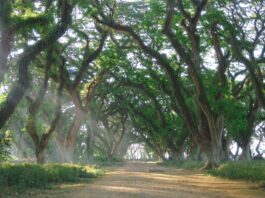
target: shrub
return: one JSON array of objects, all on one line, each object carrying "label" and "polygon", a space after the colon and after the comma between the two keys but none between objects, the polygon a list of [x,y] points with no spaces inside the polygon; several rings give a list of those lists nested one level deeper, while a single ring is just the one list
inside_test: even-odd
[{"label": "shrub", "polygon": [[10,155],[9,150],[10,146],[11,148],[11,144],[12,138],[11,140],[11,135],[10,131],[2,132],[0,130],[0,162],[5,161],[7,160]]},{"label": "shrub", "polygon": [[238,161],[236,162],[231,162],[220,165],[220,167],[214,170],[212,170],[208,171],[209,174],[226,178],[235,179],[239,179],[253,181],[260,181],[265,182],[265,161],[252,161],[248,162]]},{"label": "shrub", "polygon": [[104,174],[102,170],[89,166],[85,166],[69,164],[49,164],[45,165],[25,164],[2,164],[0,167],[0,187],[7,187],[14,186],[26,188],[29,187],[35,187],[39,188],[48,186],[50,183],[69,182],[73,182],[81,180],[83,178],[93,178],[101,174]]},{"label": "shrub", "polygon": [[167,161],[162,163],[162,165],[169,166],[178,167],[176,168],[191,169],[198,169],[202,167],[203,167],[203,166],[205,162],[201,161],[185,160],[180,160],[178,161]]},{"label": "shrub", "polygon": [[105,167],[106,166],[113,166],[120,165],[124,164],[124,163],[123,159],[114,157],[114,158],[110,160],[110,158],[109,160],[106,156],[102,156],[103,155],[99,156],[95,156],[93,159],[93,163],[97,164],[97,165]]}]

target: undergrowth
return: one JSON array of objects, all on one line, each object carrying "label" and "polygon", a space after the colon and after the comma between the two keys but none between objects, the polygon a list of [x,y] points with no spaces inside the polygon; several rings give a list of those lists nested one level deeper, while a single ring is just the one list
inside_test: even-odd
[{"label": "undergrowth", "polygon": [[199,169],[206,163],[202,161],[185,160],[180,160],[178,161],[168,161],[160,163],[160,164],[165,166],[168,167],[173,167],[185,169],[191,169],[191,170],[195,169]]},{"label": "undergrowth", "polygon": [[24,163],[26,164],[0,164],[0,188],[11,187],[15,187],[23,189],[26,188],[41,188],[49,186],[51,184],[66,182],[75,182],[80,181],[84,179],[90,178],[94,178],[105,173],[103,170],[92,166],[84,166],[73,164],[50,164],[42,165],[30,164]]},{"label": "undergrowth", "polygon": [[98,156],[94,157],[94,158],[92,162],[94,164],[96,164],[101,167],[119,166],[121,166],[126,162],[120,158],[115,158],[111,159],[111,160],[104,156]]},{"label": "undergrowth", "polygon": [[262,183],[260,184],[265,186],[265,162],[264,160],[262,161],[248,161],[250,162],[242,161],[230,162],[222,164],[218,168],[213,170],[209,170],[208,173],[211,175],[223,177],[223,178],[236,179],[259,182],[260,182]]}]

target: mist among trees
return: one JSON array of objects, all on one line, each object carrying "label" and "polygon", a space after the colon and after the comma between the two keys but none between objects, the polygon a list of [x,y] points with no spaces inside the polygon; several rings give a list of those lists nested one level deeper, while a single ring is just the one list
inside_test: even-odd
[{"label": "mist among trees", "polygon": [[265,86],[264,82],[265,64],[265,2],[261,0],[218,0],[214,1],[200,0],[147,0],[143,1],[107,0],[45,0],[41,1],[17,0],[10,1],[0,0],[0,161],[30,161],[42,164],[48,162],[88,162],[101,159],[114,160],[120,159],[145,160],[195,160],[204,161],[206,169],[218,167],[224,161],[263,159],[265,150]]}]

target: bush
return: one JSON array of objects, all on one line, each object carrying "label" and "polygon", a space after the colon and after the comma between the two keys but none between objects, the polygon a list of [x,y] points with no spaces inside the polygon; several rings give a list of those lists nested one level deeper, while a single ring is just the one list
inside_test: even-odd
[{"label": "bush", "polygon": [[218,169],[208,171],[209,174],[216,176],[218,176],[231,179],[239,179],[251,181],[260,181],[265,182],[265,161],[254,161],[246,162],[239,161],[235,162],[231,162],[220,165]]},{"label": "bush", "polygon": [[191,169],[199,169],[206,163],[202,161],[185,160],[180,160],[178,161],[167,161],[162,163],[162,165],[169,166],[178,167],[176,168]]},{"label": "bush", "polygon": [[51,183],[68,182],[72,182],[79,181],[83,178],[93,178],[103,173],[103,171],[99,169],[89,166],[85,166],[69,164],[49,164],[45,165],[25,164],[2,164],[0,167],[0,187],[6,187],[15,186],[25,188],[32,187],[36,187],[38,188],[43,187],[47,187]]},{"label": "bush", "polygon": [[111,159],[109,159],[105,156],[95,156],[93,159],[93,163],[94,163],[102,167],[103,165],[103,167],[108,166],[114,166],[119,165],[117,166],[124,164],[124,163],[123,159],[119,158],[116,158],[116,157],[110,160]]},{"label": "bush", "polygon": [[7,132],[0,132],[0,162],[5,161],[9,158],[10,155],[9,150],[11,146],[11,140],[12,142],[11,135],[10,131],[5,131]]}]

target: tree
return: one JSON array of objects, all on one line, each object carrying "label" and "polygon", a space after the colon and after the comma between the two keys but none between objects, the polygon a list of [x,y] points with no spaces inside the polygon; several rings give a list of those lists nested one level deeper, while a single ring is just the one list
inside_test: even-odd
[{"label": "tree", "polygon": [[[16,64],[18,68],[18,79],[13,85],[6,98],[6,100],[1,103],[0,110],[0,130],[6,122],[14,112],[17,106],[22,99],[29,85],[29,66],[32,61],[44,50],[52,43],[54,42],[63,35],[67,28],[67,26],[70,22],[70,20],[72,5],[69,5],[67,0],[60,0],[59,6],[60,14],[60,20],[58,23],[51,26],[48,32],[45,32],[37,42],[31,46],[26,46],[26,50],[24,47],[24,51],[19,57]],[[12,6],[11,1],[1,1],[0,3],[2,4],[1,8],[4,8],[3,15],[1,15],[1,25],[5,25],[7,28],[13,25],[13,21],[11,17]],[[6,45],[11,45],[12,38],[6,40],[5,36],[5,32],[3,32],[1,38],[1,44],[0,49],[4,52],[0,54],[6,57],[1,57],[1,70],[3,71],[2,75],[6,69],[7,60],[8,53],[10,50],[6,49],[5,50],[6,46],[5,42],[10,42]],[[32,21],[30,17],[29,20],[24,21],[26,25],[31,25]],[[19,21],[18,24],[23,25],[23,21]],[[15,17],[15,22],[18,17]],[[7,35],[10,30],[7,30]],[[23,13],[21,17],[23,20]],[[11,31],[15,31],[18,29],[15,29]],[[12,36],[12,34],[8,36]]]},{"label": "tree", "polygon": [[[26,126],[27,131],[32,139],[35,146],[35,150],[37,161],[37,163],[43,164],[45,161],[45,152],[44,154],[45,149],[48,144],[51,137],[61,116],[61,106],[62,90],[64,85],[63,68],[65,67],[65,63],[63,60],[60,67],[60,83],[58,89],[54,109],[55,107],[54,115],[50,122],[46,130],[41,136],[37,135],[40,134],[39,130],[40,126],[39,127],[40,123],[37,123],[38,118],[40,109],[44,102],[44,98],[47,93],[47,90],[49,85],[48,80],[49,82],[49,74],[52,63],[52,50],[48,52],[47,58],[47,62],[45,68],[45,73],[43,83],[39,89],[38,93],[36,94],[36,98],[32,98],[28,96],[29,103],[29,117]],[[45,114],[47,111],[47,107],[45,107]],[[44,119],[42,116],[42,124]]]}]

